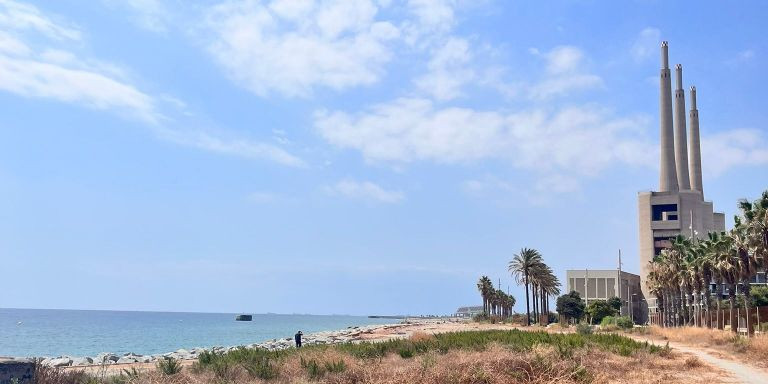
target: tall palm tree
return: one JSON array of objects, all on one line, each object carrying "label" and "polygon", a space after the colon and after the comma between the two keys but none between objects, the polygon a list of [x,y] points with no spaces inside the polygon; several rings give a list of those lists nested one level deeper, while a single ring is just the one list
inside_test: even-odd
[{"label": "tall palm tree", "polygon": [[488,316],[490,311],[489,304],[490,296],[493,289],[493,285],[491,280],[486,276],[482,276],[479,280],[477,284],[477,288],[481,295],[483,303],[483,311],[486,316]]},{"label": "tall palm tree", "polygon": [[523,248],[518,254],[514,255],[513,259],[509,262],[508,269],[510,273],[514,276],[517,284],[524,284],[526,293],[526,302],[527,324],[530,327],[530,304],[529,293],[530,275],[537,267],[538,269],[543,262],[541,254],[535,249]]}]

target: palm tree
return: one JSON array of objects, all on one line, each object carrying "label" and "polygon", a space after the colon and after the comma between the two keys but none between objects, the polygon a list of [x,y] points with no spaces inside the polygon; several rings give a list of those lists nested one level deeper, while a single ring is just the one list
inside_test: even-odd
[{"label": "palm tree", "polygon": [[481,295],[483,303],[483,311],[486,316],[490,315],[489,314],[489,302],[491,293],[493,290],[493,285],[491,280],[486,276],[482,276],[479,280],[477,284],[477,288]]},{"label": "palm tree", "polygon": [[530,306],[529,291],[530,277],[531,273],[543,263],[541,254],[536,249],[523,248],[518,254],[514,255],[513,260],[509,262],[508,269],[515,278],[517,284],[524,284],[526,293],[526,302],[527,324],[530,327]]}]

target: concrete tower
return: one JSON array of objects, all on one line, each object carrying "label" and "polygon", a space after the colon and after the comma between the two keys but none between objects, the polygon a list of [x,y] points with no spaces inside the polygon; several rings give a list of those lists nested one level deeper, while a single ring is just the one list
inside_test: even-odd
[{"label": "concrete tower", "polygon": [[660,159],[660,183],[659,188],[662,192],[679,190],[677,176],[677,170],[675,162],[675,156],[671,91],[671,82],[668,55],[668,44],[665,40],[661,45],[660,97],[660,144],[661,148]]},{"label": "concrete tower", "polygon": [[696,101],[696,87],[692,86],[690,90],[691,107],[689,115],[690,134],[689,138],[690,158],[690,175],[691,189],[699,192],[703,193],[701,158],[699,123],[699,119]]},{"label": "concrete tower", "polygon": [[[705,238],[709,232],[725,230],[725,215],[714,211],[712,202],[704,201],[701,182],[701,165],[699,125],[695,88],[691,88],[691,100],[690,123],[691,129],[690,144],[687,143],[684,92],[682,86],[682,67],[678,64],[675,98],[675,122],[673,126],[670,73],[668,66],[668,44],[663,42],[661,48],[662,67],[661,72],[660,118],[661,148],[660,190],[643,192],[638,193],[638,215],[640,274],[642,297],[639,297],[643,313],[642,322],[649,313],[658,318],[657,299],[648,291],[647,279],[650,268],[650,263],[662,250],[671,246],[670,239],[678,235],[689,237]],[[690,175],[688,164],[688,146],[690,146]]]},{"label": "concrete tower", "polygon": [[677,63],[676,68],[675,112],[674,110],[674,140],[676,171],[679,188],[681,190],[691,190],[689,176],[687,139],[686,122],[685,93],[683,88],[682,73],[682,65]]}]

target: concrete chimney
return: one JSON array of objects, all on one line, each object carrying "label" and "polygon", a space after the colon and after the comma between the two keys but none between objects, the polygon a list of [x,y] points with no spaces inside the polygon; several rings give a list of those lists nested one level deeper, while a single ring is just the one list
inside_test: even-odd
[{"label": "concrete chimney", "polygon": [[674,142],[676,170],[679,187],[680,190],[691,190],[689,175],[688,162],[687,134],[686,123],[685,93],[682,84],[682,65],[677,63],[676,68],[675,112],[674,110]]},{"label": "concrete chimney", "polygon": [[696,101],[696,87],[692,86],[690,90],[691,108],[689,115],[690,134],[689,138],[690,156],[690,175],[691,189],[703,193],[703,191],[701,157],[700,138],[699,125],[699,119]]},{"label": "concrete chimney", "polygon": [[668,55],[668,44],[665,40],[661,45],[660,97],[660,182],[659,189],[661,192],[668,191],[678,191],[677,169],[675,163],[675,156],[671,92],[671,82]]}]

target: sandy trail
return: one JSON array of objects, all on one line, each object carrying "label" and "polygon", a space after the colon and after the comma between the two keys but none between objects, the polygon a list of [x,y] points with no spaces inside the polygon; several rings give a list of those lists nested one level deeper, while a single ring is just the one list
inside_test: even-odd
[{"label": "sandy trail", "polygon": [[[730,377],[723,377],[722,383],[763,384],[768,383],[768,372],[762,369],[743,363],[733,360],[726,359],[715,356],[701,347],[690,346],[676,342],[669,341],[669,347],[682,354],[695,356],[704,363],[714,367],[726,373]],[[624,335],[638,341],[659,344],[659,340],[655,340],[631,335]]]}]

